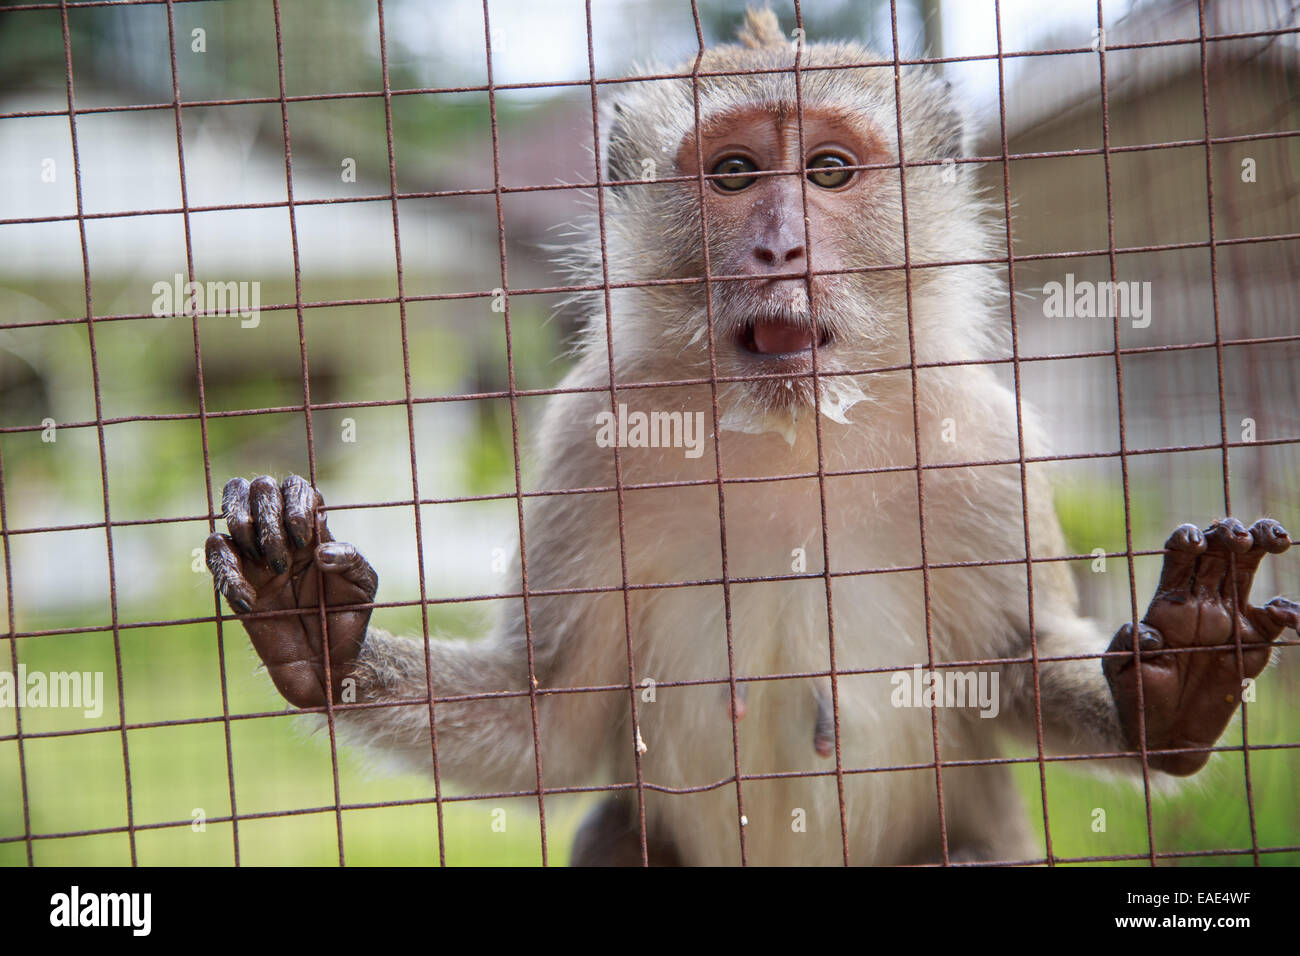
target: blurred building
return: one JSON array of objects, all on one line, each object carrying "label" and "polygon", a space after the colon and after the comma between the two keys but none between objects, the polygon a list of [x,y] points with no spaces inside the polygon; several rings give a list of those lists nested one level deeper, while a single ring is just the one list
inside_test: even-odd
[{"label": "blurred building", "polygon": [[[1229,442],[1259,442],[1230,452],[1232,512],[1245,519],[1265,510],[1300,524],[1300,454],[1293,438],[1300,433],[1300,287],[1300,58],[1296,28],[1296,9],[1284,3],[1207,3],[1203,30],[1208,36],[1245,35],[1202,42],[1196,2],[1143,4],[1115,24],[1105,39],[1105,106],[1102,97],[1102,57],[1093,52],[1034,55],[1005,95],[1014,254],[1041,258],[1017,262],[1014,273],[1021,356],[1109,352],[1116,344],[1112,319],[1046,316],[1045,285],[1110,280],[1113,247],[1115,280],[1150,284],[1150,325],[1120,319],[1119,345],[1139,351],[1122,355],[1126,447],[1131,450],[1219,443],[1224,428]],[[1069,454],[1117,451],[1119,412],[1113,355],[1023,363],[1026,398],[1046,413],[1058,451]],[[1205,515],[1224,511],[1222,455],[1217,449],[1130,458],[1134,487],[1157,510]],[[997,114],[978,138],[977,155],[998,157],[1003,150]],[[1118,461],[1112,458],[1068,466],[1066,471],[1118,480]],[[1002,210],[1002,163],[994,162],[983,168],[989,199]],[[1035,49],[1079,48],[1079,36],[1046,38]],[[1222,354],[1222,420],[1219,366]]]}]

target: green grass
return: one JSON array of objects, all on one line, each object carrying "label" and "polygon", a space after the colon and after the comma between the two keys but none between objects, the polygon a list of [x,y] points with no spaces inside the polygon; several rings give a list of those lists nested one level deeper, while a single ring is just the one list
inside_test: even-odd
[{"label": "green grass", "polygon": [[[179,822],[183,825],[136,831],[137,860],[144,865],[228,865],[234,860],[231,823],[189,826],[199,810],[206,817],[230,816],[230,778],[240,814],[311,810],[294,816],[239,821],[240,863],[262,865],[335,864],[339,855],[328,735],[286,712],[238,627],[224,629],[228,708],[231,713],[278,712],[274,717],[230,720],[230,764],[224,720],[131,730],[125,738],[136,826]],[[110,730],[24,740],[31,828],[37,834],[121,827],[127,822],[122,734]],[[128,723],[220,717],[222,708],[215,629],[209,624],[122,629],[119,636]],[[427,865],[439,862],[437,816],[431,777],[375,771],[343,748],[339,757],[340,798],[344,804],[427,801],[413,806],[349,810],[342,813],[343,844],[350,864]],[[1056,857],[1085,857],[1148,853],[1146,813],[1141,782],[1107,780],[1055,764],[1047,764],[1048,815]],[[1224,754],[1174,795],[1152,795],[1156,850],[1248,850],[1252,847],[1241,754]],[[443,805],[447,860],[450,865],[539,865],[541,858],[536,802],[519,799],[458,801]],[[25,734],[107,727],[119,719],[115,659],[111,633],[22,639],[19,658],[31,670],[103,670],[107,680],[105,711],[96,722],[70,710],[28,709],[23,712]],[[1251,753],[1252,795],[1258,846],[1289,846],[1300,842],[1300,816],[1294,797],[1300,757],[1293,748]],[[1250,738],[1255,745],[1300,740],[1300,724],[1288,704],[1300,689],[1294,672],[1278,669],[1259,681],[1260,701],[1250,707]],[[33,859],[40,865],[124,865],[131,859],[125,833],[34,840]],[[0,838],[24,834],[16,742],[0,743]],[[591,799],[559,796],[547,800],[549,862],[565,863],[574,827]],[[1015,768],[1030,818],[1041,836],[1043,817],[1038,766],[1032,763]],[[0,843],[0,865],[26,862],[25,842]],[[1265,854],[1263,864],[1300,863],[1300,853]],[[90,623],[98,618],[73,612],[51,627]],[[0,709],[0,735],[12,735],[14,712]],[[506,831],[493,831],[493,810],[505,808]],[[1186,862],[1252,863],[1248,855]],[[1106,830],[1094,832],[1094,810],[1105,810]],[[143,618],[129,607],[120,612],[124,622]],[[1223,743],[1240,743],[1240,729],[1233,728]],[[173,609],[178,617],[194,613],[188,606]],[[152,607],[154,619],[171,611]]]},{"label": "green grass", "polygon": [[[230,762],[224,720],[130,730],[124,747],[131,780],[133,820],[137,826],[178,822],[182,825],[137,831],[136,858],[144,865],[227,865],[234,861],[231,823],[189,824],[189,820],[230,815],[230,778],[240,814],[327,810],[293,816],[239,821],[240,861],[248,865],[332,864],[338,861],[338,835],[328,733],[312,730],[303,718],[288,714],[229,721]],[[32,831],[38,834],[122,827],[127,821],[123,737],[116,729],[23,740]],[[119,639],[128,723],[210,718],[222,712],[214,627],[192,625],[123,630]],[[426,865],[439,862],[437,816],[431,776],[374,772],[343,749],[339,761],[339,797],[345,805],[407,800],[423,802],[413,806],[349,810],[342,814],[343,841],[349,864]],[[443,805],[448,864],[537,865],[541,859],[536,801],[518,799],[454,802]],[[98,720],[87,719],[79,710],[24,709],[24,733],[35,734],[109,726],[119,719],[112,635],[79,635],[20,640],[18,657],[30,670],[103,670],[107,680],[105,710]],[[227,629],[226,669],[230,712],[281,711],[284,706],[261,672],[239,628]],[[38,865],[125,865],[131,860],[125,833],[35,840],[32,856]],[[0,837],[24,834],[16,742],[0,745]],[[548,846],[551,862],[565,862],[580,802],[559,796],[548,802]],[[25,842],[0,843],[0,864],[25,863]],[[14,711],[0,710],[0,736],[14,733]],[[505,833],[493,830],[495,809],[505,808]]]},{"label": "green grass", "polygon": [[[1186,852],[1296,846],[1300,841],[1300,818],[1295,799],[1295,779],[1300,770],[1300,756],[1295,749],[1252,750],[1250,757],[1251,801],[1247,800],[1246,777],[1241,753],[1217,754],[1201,773],[1172,787],[1154,784],[1151,795],[1151,815],[1156,852]],[[1047,813],[1054,856],[1068,858],[1147,854],[1152,845],[1148,837],[1145,796],[1141,779],[1116,781],[1047,763]],[[1263,701],[1249,706],[1249,736],[1252,747],[1300,740],[1300,722],[1286,703],[1299,688],[1293,668],[1289,673],[1279,670],[1262,676],[1258,688]],[[1041,846],[1043,831],[1043,808],[1039,768],[1036,762],[1016,767],[1015,773]],[[1189,857],[1176,861],[1184,865],[1250,865],[1252,854],[1232,856]],[[1300,865],[1300,852],[1261,853],[1261,865]],[[1222,738],[1219,746],[1241,746],[1241,726],[1234,725]],[[1098,810],[1104,811],[1105,832],[1093,830]],[[1252,844],[1251,829],[1252,804],[1256,836]]]}]

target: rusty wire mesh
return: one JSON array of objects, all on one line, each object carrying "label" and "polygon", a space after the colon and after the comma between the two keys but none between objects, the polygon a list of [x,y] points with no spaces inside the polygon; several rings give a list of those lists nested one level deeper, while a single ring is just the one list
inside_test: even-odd
[{"label": "rusty wire mesh", "polygon": [[[1112,361],[1119,437],[1118,450],[1088,450],[1049,456],[1026,456],[1022,423],[1017,419],[1018,457],[944,463],[923,463],[918,449],[915,465],[863,470],[827,470],[821,452],[821,424],[818,418],[818,466],[816,472],[752,479],[728,477],[715,441],[715,480],[632,484],[623,482],[617,444],[613,450],[616,480],[612,487],[533,490],[525,488],[520,469],[521,451],[528,439],[521,436],[519,400],[559,394],[576,389],[518,387],[513,354],[511,298],[525,295],[588,292],[603,294],[607,315],[611,290],[641,285],[701,284],[707,291],[713,283],[735,277],[713,275],[706,262],[704,276],[621,284],[610,281],[607,261],[602,284],[511,287],[504,196],[553,190],[587,190],[595,193],[602,257],[605,253],[604,190],[635,182],[696,182],[704,190],[705,174],[623,182],[605,179],[602,163],[596,163],[592,181],[567,184],[503,185],[497,95],[501,91],[562,87],[588,91],[591,109],[591,144],[598,157],[602,147],[597,112],[600,99],[624,83],[646,80],[648,76],[598,76],[592,37],[590,0],[586,1],[588,78],[580,82],[494,83],[492,13],[486,0],[482,12],[483,37],[487,53],[487,83],[480,85],[395,89],[391,87],[383,0],[377,0],[382,89],[290,95],[286,92],[281,13],[278,0],[272,2],[276,34],[278,96],[193,100],[183,99],[177,63],[176,7],[195,0],[92,0],[81,2],[12,4],[4,9],[11,17],[34,11],[59,11],[62,25],[66,76],[66,108],[0,113],[0,122],[35,117],[66,117],[69,123],[78,204],[74,215],[0,219],[0,227],[71,221],[78,227],[83,275],[83,308],[78,314],[52,319],[4,323],[10,329],[73,326],[84,330],[88,339],[95,417],[58,423],[59,429],[92,429],[97,437],[104,520],[60,525],[26,526],[20,516],[7,512],[3,437],[42,429],[42,424],[0,426],[0,539],[3,543],[7,605],[6,635],[11,668],[17,673],[21,642],[95,632],[112,634],[119,710],[117,722],[107,727],[25,733],[21,708],[15,711],[16,732],[0,739],[16,743],[24,826],[21,835],[0,835],[0,844],[25,843],[27,863],[34,863],[33,846],[39,841],[112,833],[126,834],[132,864],[137,862],[136,835],[151,830],[189,827],[191,819],[139,822],[133,796],[128,731],[196,724],[220,725],[224,736],[230,812],[208,816],[208,823],[231,823],[234,861],[240,862],[240,822],[307,814],[329,814],[334,817],[339,864],[346,863],[343,819],[344,811],[431,803],[437,810],[440,861],[446,862],[442,806],[453,802],[523,796],[536,799],[543,863],[548,862],[547,799],[558,794],[621,791],[635,794],[640,810],[642,850],[645,854],[645,790],[663,788],[645,779],[635,742],[638,738],[638,675],[632,636],[631,596],[640,589],[720,584],[727,610],[728,675],[710,679],[659,682],[664,687],[712,684],[728,688],[734,697],[737,687],[750,681],[831,677],[836,746],[834,768],[808,775],[833,776],[838,788],[843,861],[849,863],[849,831],[845,816],[844,781],[847,776],[906,770],[933,770],[944,864],[950,863],[944,812],[944,770],[953,767],[1004,764],[1031,764],[1038,768],[1045,853],[1037,862],[1145,861],[1153,865],[1161,858],[1249,856],[1257,864],[1268,854],[1300,851],[1297,845],[1263,845],[1256,835],[1250,757],[1254,751],[1300,749],[1300,741],[1256,745],[1249,742],[1246,706],[1242,705],[1243,746],[1217,746],[1216,751],[1242,752],[1245,769],[1245,804],[1250,820],[1251,846],[1189,851],[1158,851],[1153,828],[1152,790],[1146,750],[1142,751],[1148,849],[1147,853],[1069,857],[1054,853],[1048,810],[1046,770],[1050,763],[1104,759],[1115,754],[1047,754],[1044,749],[1041,708],[1038,713],[1036,755],[961,761],[942,758],[937,710],[931,712],[934,761],[906,766],[861,767],[845,765],[840,752],[840,713],[836,678],[852,674],[894,671],[892,667],[870,671],[837,668],[831,585],[836,576],[920,571],[926,600],[927,664],[936,666],[933,636],[929,622],[929,583],[932,570],[998,565],[1024,565],[1027,575],[1031,649],[1030,657],[940,662],[939,667],[996,666],[1015,662],[1032,664],[1037,689],[1038,666],[1042,662],[1033,633],[1033,574],[1036,563],[1092,560],[1096,555],[1035,556],[1032,551],[1024,486],[1027,465],[1063,461],[1112,461],[1118,465],[1123,490],[1125,549],[1109,551],[1105,556],[1128,563],[1128,612],[1136,622],[1143,607],[1132,565],[1135,557],[1160,555],[1160,550],[1135,548],[1129,486],[1129,462],[1146,456],[1215,451],[1221,458],[1223,511],[1231,515],[1233,482],[1230,452],[1244,447],[1293,449],[1300,445],[1300,433],[1247,441],[1231,441],[1226,399],[1225,353],[1257,347],[1282,347],[1300,340],[1294,328],[1295,293],[1276,293],[1278,314],[1291,310],[1290,321],[1266,334],[1226,335],[1220,325],[1220,255],[1222,250],[1262,243],[1287,244],[1300,240],[1300,230],[1225,236],[1217,231],[1212,147],[1241,143],[1270,141],[1293,142],[1300,129],[1258,130],[1222,136],[1211,136],[1211,65],[1215,44],[1252,39],[1266,40],[1300,33],[1294,23],[1269,30],[1217,31],[1208,25],[1206,0],[1197,6],[1198,35],[1103,45],[1099,51],[1086,46],[1015,52],[1003,50],[1000,13],[997,49],[979,57],[906,57],[899,54],[898,11],[891,2],[892,56],[858,66],[893,70],[900,148],[897,162],[855,168],[900,170],[905,250],[907,226],[906,182],[902,169],[935,164],[934,160],[912,161],[901,153],[902,114],[898,85],[901,67],[920,65],[934,66],[984,60],[998,64],[1000,120],[996,148],[986,154],[960,157],[958,163],[992,167],[1000,171],[1001,205],[1005,215],[1006,256],[916,263],[908,255],[902,263],[833,271],[805,270],[804,276],[880,270],[901,270],[906,278],[910,305],[912,270],[984,263],[1005,265],[1012,294],[1008,316],[1012,352],[1006,357],[976,362],[917,362],[914,341],[910,363],[888,368],[859,369],[843,374],[911,372],[915,411],[916,370],[954,364],[987,364],[1009,370],[1019,400],[1023,368],[1072,360],[1103,359]],[[326,805],[265,811],[241,811],[237,805],[232,727],[241,721],[274,716],[281,712],[237,712],[229,706],[224,644],[245,641],[242,629],[226,630],[233,620],[215,598],[210,616],[173,620],[124,621],[118,614],[118,582],[122,571],[115,562],[114,530],[136,526],[200,521],[216,531],[221,516],[212,481],[226,477],[212,473],[208,426],[215,419],[281,414],[300,414],[305,428],[308,476],[315,485],[317,477],[313,415],[322,411],[389,406],[405,410],[410,456],[410,496],[390,500],[329,503],[329,511],[410,507],[414,524],[419,574],[419,601],[374,602],[374,609],[419,606],[425,643],[430,639],[429,608],[441,604],[518,599],[523,603],[528,640],[529,688],[457,697],[427,697],[432,740],[433,795],[423,798],[377,802],[345,801],[341,792],[334,716],[338,709],[395,706],[406,702],[325,705],[331,757],[333,800]],[[302,402],[222,411],[209,409],[205,392],[204,359],[198,315],[192,316],[196,411],[170,414],[117,416],[105,415],[100,393],[100,364],[95,331],[106,324],[151,319],[148,312],[106,314],[96,310],[85,225],[95,219],[180,215],[184,220],[186,279],[198,278],[189,220],[194,213],[282,207],[287,212],[294,279],[294,299],[260,306],[264,312],[292,311],[298,325]],[[508,388],[443,395],[419,394],[413,386],[406,309],[411,302],[490,299],[498,290],[421,294],[408,292],[404,279],[398,201],[481,195],[494,203],[501,289],[505,293],[504,324]],[[1204,249],[1208,254],[1213,336],[1176,344],[1120,346],[1119,316],[1115,316],[1111,347],[1051,353],[1022,352],[1016,297],[1017,267],[1092,256],[1105,257],[1110,281],[1118,280],[1118,257]],[[165,103],[78,107],[68,17],[75,7],[164,5],[167,18],[171,74],[171,99]],[[258,104],[280,107],[286,202],[190,204],[186,182],[184,111],[200,107],[230,107]],[[170,111],[174,119],[181,206],[92,212],[83,209],[82,161],[78,148],[78,119],[87,115],[123,113],[133,111]],[[1017,466],[1020,470],[1026,554],[1020,559],[966,562],[931,562],[927,556],[923,479],[928,470],[989,465]],[[394,98],[419,95],[436,96],[466,93],[487,95],[493,155],[493,185],[489,188],[419,191],[399,191],[393,124]],[[387,136],[388,192],[362,196],[295,199],[293,143],[289,119],[289,104],[354,98],[382,100]],[[124,423],[194,421],[200,428],[207,503],[206,513],[132,520],[114,519],[111,512],[105,430]],[[740,577],[729,574],[726,529],[726,490],[729,485],[751,480],[778,481],[798,478],[817,480],[821,501],[823,546],[826,550],[826,570],[814,573]],[[629,582],[627,542],[622,538],[624,491],[701,485],[715,485],[718,494],[722,563],[717,577],[704,581],[641,584]],[[446,701],[527,697],[532,717],[536,788],[520,793],[445,794],[439,769],[436,731],[438,706]],[[181,624],[215,625],[220,670],[222,713],[177,720],[127,721],[120,638],[128,630]],[[387,201],[391,206],[397,289],[395,296],[343,298],[314,301],[304,297],[296,210],[307,207]],[[830,664],[828,670],[785,674],[740,675],[736,671],[729,609],[732,585],[821,577],[825,584]],[[426,588],[421,506],[496,500],[514,502],[517,517],[523,586],[520,592],[435,597]],[[32,740],[90,733],[120,736],[126,819],[120,826],[43,832],[33,826],[29,801],[26,747]],[[110,624],[89,627],[20,629],[14,609],[24,596],[15,592],[11,541],[68,530],[103,530],[107,563]],[[485,402],[500,400],[508,402],[514,490],[500,493],[452,497],[422,497],[416,457],[416,410],[419,406],[449,402]],[[919,564],[909,568],[862,568],[830,570],[825,478],[883,471],[914,472],[921,511]],[[395,305],[400,316],[403,359],[403,398],[328,402],[313,401],[307,342],[309,316],[313,309],[360,305]],[[613,685],[555,688],[540,687],[535,677],[528,600],[539,595],[582,594],[602,591],[622,593],[627,655],[627,682]],[[1050,57],[1067,55],[1092,56],[1098,65],[1102,146],[1015,152],[1009,148],[1007,102],[1003,71],[1007,60],[1023,57]],[[615,493],[619,504],[621,584],[535,591],[528,588],[528,563],[546,558],[528,554],[524,522],[525,499],[550,495],[581,495]],[[1105,171],[1107,240],[1104,245],[1017,254],[1011,211],[1014,204],[1011,175],[1013,163],[1082,157],[1100,157]],[[538,724],[538,699],[548,694],[578,694],[626,692],[632,717],[629,744],[635,754],[635,779],[606,785],[546,787]],[[1117,241],[1112,192],[1112,162],[1115,157],[1190,148],[1203,150],[1207,191],[1204,209],[1209,239],[1126,245]],[[1136,55],[1168,47],[1198,49],[1203,137],[1112,145],[1107,80],[1107,58],[1122,52]],[[1159,444],[1131,444],[1125,408],[1125,362],[1132,358],[1187,352],[1214,355],[1218,441]],[[711,347],[711,374],[706,378],[627,383],[615,382],[611,323],[605,322],[611,387],[588,387],[581,391],[606,391],[616,412],[619,391],[675,385],[711,385],[714,432],[718,432],[718,385],[750,378],[720,376]],[[732,713],[733,776],[700,789],[735,787],[740,862],[746,862],[746,846],[744,784],[790,774],[746,772],[741,765],[736,716]],[[697,2],[690,6],[701,51],[706,43]],[[803,74],[810,69],[797,59],[793,73],[797,96]],[[695,83],[698,132],[698,81],[702,74],[697,61],[694,71],[684,75]],[[1272,481],[1286,493],[1295,487],[1273,473]],[[796,25],[803,26],[803,10],[794,0]],[[1251,473],[1252,480],[1266,480],[1271,472]],[[648,78],[682,78],[683,74],[665,73]],[[1097,0],[1098,25],[1102,26],[1102,2]],[[1262,504],[1278,501],[1276,489]],[[818,376],[814,343],[813,378]],[[1297,642],[1284,640],[1279,643],[1288,648]],[[1284,396],[1296,398],[1293,386]],[[325,608],[318,609],[325,627]]]}]

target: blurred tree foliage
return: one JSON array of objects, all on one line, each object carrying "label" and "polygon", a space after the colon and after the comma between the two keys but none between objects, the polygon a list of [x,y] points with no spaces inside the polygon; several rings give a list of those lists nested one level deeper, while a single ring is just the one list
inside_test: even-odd
[{"label": "blurred tree foliage", "polygon": [[[274,7],[263,0],[174,4],[174,34],[177,53],[191,51],[196,30],[202,30],[206,56],[178,56],[181,100],[279,98],[279,52],[284,62],[285,93],[289,96],[336,92],[377,92],[383,89],[376,4],[359,0],[313,0],[311,4],[281,3],[278,52]],[[74,8],[68,12],[68,39],[79,103],[83,90],[113,91],[127,103],[171,103],[172,83],[167,6],[161,5]],[[14,0],[0,2],[0,89],[64,96],[66,52],[59,10],[3,12]],[[383,109],[326,112],[293,118],[294,151],[313,151],[346,141],[362,169],[387,167],[387,139]],[[461,100],[459,107],[440,102],[437,109],[393,110],[394,138],[412,148],[410,156],[432,155],[432,147],[454,137],[459,130],[485,122],[478,100]],[[390,90],[421,88],[414,60],[395,54],[392,24],[387,36]],[[450,61],[438,85],[453,86],[467,82]],[[263,127],[259,132],[279,146],[282,131]]]},{"label": "blurred tree foliage", "polygon": [[[279,60],[283,59],[285,94],[378,92],[383,88],[377,5],[369,0],[315,0],[311,3],[281,3],[278,31],[272,4],[261,0],[175,3],[171,8],[176,51],[189,54],[196,30],[202,30],[206,56],[177,56],[181,98],[185,101],[280,97]],[[168,6],[161,4],[74,8],[67,12],[68,43],[80,106],[87,90],[114,97],[92,105],[171,103],[172,91]],[[484,79],[474,56],[439,56],[451,47],[482,47],[482,36],[470,35],[474,18],[448,8],[446,30],[408,36],[410,2],[392,0],[385,7],[390,90],[482,85]],[[0,90],[19,90],[42,98],[44,108],[60,108],[64,94],[66,53],[60,10],[4,12],[15,0],[0,0]],[[486,95],[432,98],[414,109],[394,100],[394,138],[403,145],[403,188],[438,188],[436,165],[441,145],[456,142],[457,134],[486,123]],[[383,109],[313,111],[293,116],[294,151],[322,151],[344,140],[361,169],[386,168],[387,140]],[[887,53],[891,48],[888,0],[824,0],[801,5],[804,26],[811,39],[857,38]],[[643,0],[625,4],[625,12],[639,23],[663,21],[665,30],[627,53],[641,57],[648,42],[660,52],[692,45],[693,37],[671,35],[694,30],[681,0]],[[898,4],[899,33],[905,54],[939,50],[939,0],[905,0]],[[705,42],[731,39],[752,0],[718,0],[699,4]],[[509,97],[498,101],[499,121],[509,123],[521,104]],[[282,132],[265,122],[259,134],[279,147]],[[794,23],[793,4],[774,5],[786,26]],[[494,4],[495,15],[505,21],[512,15],[508,4]]]}]

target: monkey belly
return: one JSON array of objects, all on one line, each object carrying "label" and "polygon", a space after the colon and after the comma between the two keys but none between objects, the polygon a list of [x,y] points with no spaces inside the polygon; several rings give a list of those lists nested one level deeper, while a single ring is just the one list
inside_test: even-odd
[{"label": "monkey belly", "polygon": [[[717,488],[704,484],[627,492],[622,530],[612,514],[585,511],[584,533],[603,522],[603,541],[625,537],[628,571],[636,679],[654,684],[653,694],[641,693],[639,706],[646,812],[686,864],[723,865],[741,862],[742,811],[746,860],[756,864],[838,864],[847,844],[851,863],[920,863],[942,857],[931,711],[915,702],[896,705],[893,679],[927,663],[926,597],[919,565],[915,475],[880,471],[825,479],[826,526],[834,576],[824,577],[822,496],[815,477],[728,485],[725,504],[728,585],[682,583],[717,580],[723,564]],[[984,638],[999,616],[1000,592],[932,575],[933,650],[936,660],[977,659],[979,654],[957,657],[953,637],[973,630]],[[817,469],[816,442],[807,435],[791,446],[778,436],[727,434],[727,472],[754,475],[809,474]],[[1005,801],[1010,815],[1020,813],[1001,767],[944,781],[949,829],[985,834],[989,808]],[[993,721],[944,712],[939,717],[942,759],[994,756]],[[624,454],[625,481],[647,483],[707,478],[715,464],[706,456],[691,461],[629,450]],[[829,677],[787,676],[828,673],[831,660],[828,606],[833,610],[840,770],[837,775]],[[832,424],[824,431],[837,467],[862,466],[846,445],[851,435]],[[613,756],[616,781],[636,779],[632,754],[620,747]],[[733,675],[744,714],[733,724],[730,711]],[[999,847],[1019,839],[1015,828],[988,835]],[[965,804],[986,814],[966,826]],[[577,485],[600,484],[591,475],[580,475]],[[818,729],[828,727],[819,752]],[[741,806],[736,791],[737,771],[741,777]]]},{"label": "monkey belly", "polygon": [[[828,678],[792,677],[739,682],[742,711],[733,745],[724,607],[719,594],[678,589],[652,593],[643,621],[656,640],[645,648],[640,672],[665,682],[711,680],[720,682],[656,688],[655,700],[638,708],[646,751],[642,760],[644,781],[670,792],[646,791],[647,813],[670,834],[682,861],[703,866],[740,863],[740,813],[733,778],[741,773],[746,859],[753,864],[834,864],[842,861],[847,841],[851,862],[895,863],[911,861],[938,823],[933,769],[892,769],[934,762],[929,710],[891,705],[891,673],[841,675],[838,679],[840,764],[843,774],[843,816],[834,754],[819,756],[814,740],[821,698],[829,694]],[[824,579],[732,587],[732,637],[736,677],[824,672],[829,667]],[[836,635],[845,648],[842,658],[881,667],[911,659],[917,651],[891,635],[874,633],[880,621],[899,620],[903,610],[884,612],[882,584],[859,578],[836,591]]]},{"label": "monkey belly", "polygon": [[[734,865],[741,862],[740,835],[743,826],[746,860],[753,865],[836,865],[843,861],[846,843],[850,861],[857,864],[887,864],[912,862],[929,835],[938,831],[933,771],[885,770],[845,774],[842,812],[834,759],[815,756],[810,734],[793,732],[784,725],[799,708],[788,694],[755,694],[740,730],[739,767],[744,776],[738,804],[735,786],[729,783],[699,792],[680,792],[733,778],[734,771],[727,723],[696,729],[690,745],[696,766],[681,781],[679,792],[647,794],[647,814],[670,839],[682,861],[692,865]],[[898,747],[876,747],[876,760],[854,759],[861,746],[844,746],[845,770],[898,766],[920,762],[902,758]],[[663,780],[658,761],[648,760],[643,764],[647,783]],[[900,728],[885,726],[871,729],[872,738],[888,740]],[[843,740],[855,736],[858,729],[847,721],[840,728]],[[784,734],[776,746],[760,746],[759,739]],[[773,718],[745,724],[765,711]],[[809,773],[817,776],[785,777],[788,773]],[[707,784],[695,782],[711,776]]]}]

